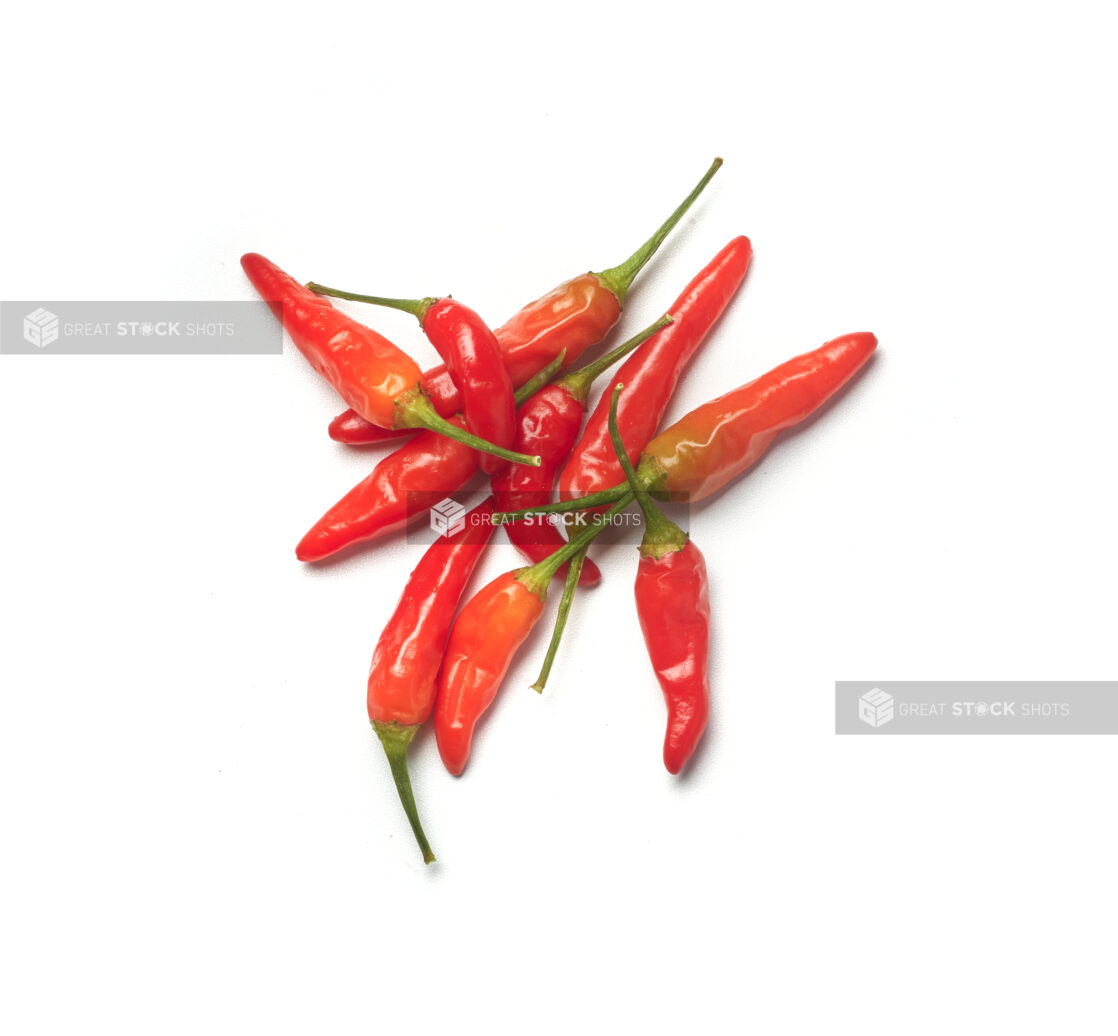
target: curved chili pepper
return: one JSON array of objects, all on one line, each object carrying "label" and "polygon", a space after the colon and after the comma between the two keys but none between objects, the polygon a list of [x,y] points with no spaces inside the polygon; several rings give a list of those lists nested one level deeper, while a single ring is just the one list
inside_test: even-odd
[{"label": "curved chili pepper", "polygon": [[[565,351],[567,367],[573,366],[586,350],[601,341],[618,319],[633,281],[720,168],[723,159],[717,157],[701,180],[656,232],[622,264],[597,273],[587,273],[574,277],[528,305],[494,331],[513,385],[520,385],[535,372]],[[438,412],[447,418],[462,409],[445,366],[438,366],[424,373],[424,386]],[[389,437],[375,427],[363,428],[359,417],[346,413],[331,423],[331,436],[345,443],[364,444],[379,442]]]},{"label": "curved chili pepper", "polygon": [[678,549],[659,557],[645,552],[652,548],[644,541],[634,588],[640,625],[653,668],[664,695],[668,714],[663,750],[664,765],[671,774],[678,774],[693,753],[706,727],[709,714],[709,688],[708,667],[710,616],[707,572],[703,555],[689,539]]},{"label": "curved chili pepper", "polygon": [[489,520],[495,507],[492,496],[466,515],[464,527],[452,536],[442,536],[430,546],[410,576],[398,604],[380,636],[373,655],[367,685],[367,707],[370,721],[384,747],[402,804],[427,864],[435,860],[420,823],[407,765],[407,748],[422,724],[429,718],[434,704],[437,677],[447,636],[460,598],[495,527]]},{"label": "curved chili pepper", "polygon": [[[666,316],[597,360],[543,388],[526,401],[518,413],[517,437],[513,447],[519,451],[538,454],[542,459],[539,468],[512,464],[491,480],[499,510],[509,511],[547,503],[551,498],[557,473],[578,437],[590,390],[596,377],[672,322],[672,316]],[[505,524],[510,539],[532,563],[542,561],[566,542],[556,525],[549,521],[529,518]],[[580,585],[594,585],[602,578],[596,565],[587,558],[581,572]],[[566,575],[565,566],[557,574]]]},{"label": "curved chili pepper", "polygon": [[[392,299],[343,291],[311,282],[306,286],[315,293],[401,310],[416,316],[425,334],[443,360],[460,395],[466,427],[472,434],[509,450],[515,438],[515,411],[512,382],[495,335],[476,312],[452,298]],[[485,473],[493,474],[507,466],[504,460],[491,455],[481,459],[480,466]]]},{"label": "curved chili pepper", "polygon": [[240,261],[253,286],[279,315],[294,343],[313,366],[361,416],[385,429],[423,428],[446,436],[473,449],[521,463],[538,464],[539,459],[511,453],[507,448],[488,442],[449,422],[434,409],[422,386],[422,374],[416,362],[382,336],[335,309],[325,298],[313,293],[260,254],[248,253]]},{"label": "curved chili pepper", "polygon": [[695,501],[711,495],[755,463],[780,432],[801,422],[821,406],[863,366],[875,349],[878,341],[872,333],[854,333],[834,339],[815,350],[789,360],[749,384],[695,409],[649,443],[641,463],[641,478],[658,498]]},{"label": "curved chili pepper", "polygon": [[[329,424],[329,437],[335,441],[348,445],[373,445],[400,439],[416,434],[414,429],[384,429],[370,423],[349,408],[335,417]],[[444,417],[451,418],[461,410],[462,398],[446,366],[440,365],[423,373],[424,388],[436,410]],[[521,381],[513,379],[513,384],[520,388]]]},{"label": "curved chili pepper", "polygon": [[470,448],[432,432],[424,431],[382,459],[371,473],[330,508],[304,536],[296,547],[296,558],[306,562],[318,561],[352,545],[381,538],[404,527],[442,499],[465,485],[478,470],[477,454]]},{"label": "curved chili pepper", "polygon": [[493,702],[514,655],[541,616],[549,584],[560,566],[585,548],[606,525],[601,523],[590,525],[561,549],[537,565],[505,573],[489,583],[464,605],[451,630],[439,675],[434,714],[436,740],[445,767],[456,776],[466,767],[474,730],[480,717]]},{"label": "curved chili pepper", "polygon": [[[326,512],[305,535],[296,548],[296,556],[300,561],[316,562],[354,544],[382,538],[420,517],[433,505],[468,482],[478,469],[478,454],[466,446],[431,432],[422,432],[380,461],[371,473]],[[519,403],[538,390],[560,367],[557,359],[518,390],[514,400]],[[451,422],[460,424],[462,419],[456,416]]]},{"label": "curved chili pepper", "polygon": [[610,436],[629,486],[640,505],[646,520],[634,590],[640,625],[652,665],[667,704],[668,718],[663,750],[663,762],[670,773],[677,774],[692,755],[706,727],[709,714],[709,668],[710,612],[707,571],[703,555],[684,531],[657,508],[638,479],[623,444],[617,418],[621,384],[614,388],[607,417]]},{"label": "curved chili pepper", "polygon": [[[685,365],[699,348],[745,277],[753,253],[747,237],[737,237],[727,244],[688,285],[670,309],[674,319],[673,325],[632,355],[618,371],[612,381],[630,386],[620,403],[618,422],[627,451],[638,454],[655,434]],[[582,497],[617,484],[624,475],[609,440],[608,417],[611,395],[607,390],[592,413],[559,478],[559,499]]]},{"label": "curved chili pepper", "polygon": [[[415,433],[410,429],[383,429],[367,421],[351,409],[347,409],[332,419],[328,427],[329,438],[337,442],[348,445],[374,445],[399,440]],[[461,410],[461,397],[445,365],[441,364],[423,373],[423,387],[436,411],[449,419]]]},{"label": "curved chili pepper", "polygon": [[[433,303],[422,320],[425,332],[446,363],[462,397],[462,412],[467,426],[474,434],[512,450],[516,431],[516,412],[513,383],[494,334],[477,313],[455,300],[447,298]],[[506,462],[494,456],[482,456],[479,467],[487,474],[494,474],[507,466]]]},{"label": "curved chili pepper", "polygon": [[460,775],[466,766],[475,723],[492,702],[516,651],[542,615],[547,586],[531,585],[514,572],[507,572],[488,584],[463,607],[451,630],[440,674],[435,713],[435,729],[439,751],[445,766],[454,775]]},{"label": "curved chili pepper", "polygon": [[[841,336],[812,351],[789,360],[751,382],[693,410],[649,442],[636,469],[639,481],[658,499],[694,502],[708,496],[740,475],[758,460],[780,432],[801,422],[819,408],[863,366],[875,350],[878,341],[872,333],[862,332]],[[526,512],[536,514],[569,511],[610,504],[628,496],[631,491],[626,483],[585,497],[560,502]],[[517,511],[495,514],[495,520],[504,521],[523,516]]]}]

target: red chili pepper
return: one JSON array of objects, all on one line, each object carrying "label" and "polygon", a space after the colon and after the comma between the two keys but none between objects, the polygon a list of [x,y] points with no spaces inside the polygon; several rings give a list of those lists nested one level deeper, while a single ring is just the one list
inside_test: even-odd
[{"label": "red chili pepper", "polygon": [[[410,429],[389,430],[373,425],[350,408],[333,418],[328,428],[329,437],[337,442],[349,445],[374,445],[398,440],[414,434]],[[444,417],[450,418],[461,410],[461,396],[451,377],[446,365],[442,364],[423,372],[423,386],[437,412]]]},{"label": "red chili pepper", "polygon": [[506,448],[480,439],[438,414],[422,388],[419,365],[384,337],[335,309],[327,300],[307,289],[264,257],[252,252],[241,257],[242,266],[257,290],[280,316],[294,343],[313,366],[361,416],[385,429],[422,428],[447,436],[474,449],[520,463],[539,464],[539,459],[513,453]]},{"label": "red chili pepper", "polygon": [[507,572],[487,585],[465,605],[452,627],[440,675],[436,702],[435,725],[438,747],[445,766],[453,775],[459,775],[466,766],[475,723],[492,702],[515,652],[542,615],[546,588],[528,584],[514,572]]},{"label": "red chili pepper", "polygon": [[[693,410],[653,439],[645,449],[637,469],[638,479],[656,498],[696,502],[736,478],[757,461],[780,432],[797,424],[818,409],[864,365],[878,345],[875,335],[861,331],[836,338],[817,349],[787,361],[757,379]],[[614,503],[631,493],[625,483],[591,495],[534,509],[530,513],[565,512]],[[523,516],[516,512],[498,513],[495,519],[502,521]]]},{"label": "red chili pepper", "polygon": [[[719,157],[684,201],[649,239],[622,264],[598,273],[580,274],[523,308],[495,332],[513,385],[519,385],[562,353],[566,354],[566,366],[573,366],[586,350],[601,341],[619,318],[628,291],[634,279],[697,198],[723,163]],[[448,418],[461,409],[461,401],[444,365],[425,372],[423,384],[439,413]],[[344,443],[365,444],[379,442],[393,435],[375,427],[365,427],[357,416],[349,413],[338,416],[331,425],[331,436]]]},{"label": "red chili pepper", "polygon": [[368,678],[367,703],[369,717],[387,756],[402,804],[427,864],[435,859],[419,821],[407,764],[407,747],[423,723],[429,718],[434,704],[437,676],[449,630],[462,593],[495,527],[489,520],[495,507],[492,496],[466,515],[464,527],[453,535],[441,537],[430,546],[410,576],[403,593],[375,648]]},{"label": "red chili pepper", "polygon": [[[442,358],[459,393],[466,427],[472,434],[510,450],[515,438],[515,411],[512,382],[496,337],[476,312],[452,298],[392,299],[337,290],[312,282],[306,287],[319,294],[398,309],[416,316],[426,336]],[[494,456],[481,458],[480,465],[485,474],[493,474],[507,466],[506,462]]]},{"label": "red chili pepper", "polygon": [[[305,535],[296,548],[296,556],[300,561],[316,562],[354,544],[382,538],[404,527],[421,516],[432,506],[467,483],[478,469],[478,454],[469,448],[432,432],[422,432],[380,461],[371,473],[324,514]],[[518,390],[515,401],[525,400],[558,371],[559,361],[554,361]],[[455,417],[452,422],[460,425],[461,418]]]},{"label": "red chili pepper", "polygon": [[463,606],[450,632],[438,680],[434,717],[437,744],[445,766],[454,776],[462,773],[467,762],[474,729],[483,712],[492,704],[515,653],[541,617],[549,583],[560,566],[585,548],[604,525],[591,525],[552,556],[533,566],[505,573],[484,587]]},{"label": "red chili pepper", "polygon": [[380,538],[400,529],[445,497],[464,486],[478,470],[477,454],[471,449],[433,432],[422,432],[380,461],[371,473],[330,508],[303,537],[296,548],[296,558],[306,562],[318,561],[354,544]]},{"label": "red chili pepper", "polygon": [[[513,384],[494,333],[474,311],[450,298],[435,301],[422,318],[424,330],[446,363],[462,397],[462,410],[467,426],[475,434],[512,450],[516,431],[516,413]],[[484,473],[493,474],[507,467],[507,463],[493,456],[482,456],[480,466]]]},{"label": "red chili pepper", "polygon": [[640,626],[653,667],[667,704],[668,720],[663,749],[663,762],[670,773],[677,774],[692,755],[706,727],[709,714],[709,666],[710,612],[707,571],[703,555],[683,530],[657,508],[636,475],[623,444],[617,420],[618,399],[622,386],[616,385],[613,392],[608,413],[609,433],[630,489],[639,502],[646,520],[634,590]]},{"label": "red chili pepper", "polygon": [[[642,332],[595,361],[543,388],[526,401],[518,413],[518,428],[514,448],[521,452],[536,453],[542,458],[539,468],[512,464],[491,480],[499,510],[508,511],[545,504],[551,500],[556,475],[578,437],[592,384],[597,376],[672,322],[672,317],[665,316]],[[509,538],[532,563],[542,561],[566,542],[556,526],[549,521],[528,518],[504,525]],[[579,585],[592,585],[600,581],[600,573],[593,561],[585,560]],[[566,566],[557,574],[566,575]]]},{"label": "red chili pepper", "polygon": [[696,409],[649,442],[641,462],[640,476],[655,497],[694,502],[710,495],[754,465],[780,432],[801,422],[820,407],[862,367],[876,349],[877,339],[872,333],[853,333],[835,339],[814,350],[790,360],[750,383]]},{"label": "red chili pepper", "polygon": [[[372,445],[402,440],[413,434],[409,429],[395,430],[382,429],[370,423],[350,408],[333,418],[328,427],[329,438],[337,442],[349,445]],[[431,391],[429,383],[425,374],[424,385],[436,409],[444,416],[452,417],[456,410],[446,411]]]},{"label": "red chili pepper", "polygon": [[677,775],[693,753],[706,727],[709,714],[709,691],[708,666],[710,615],[705,559],[693,542],[688,540],[677,550],[659,557],[644,552],[654,548],[644,542],[635,585],[639,621],[654,671],[664,694],[668,712],[667,726],[663,748],[663,763],[670,773]]},{"label": "red chili pepper", "polygon": [[[614,376],[613,382],[630,386],[621,401],[618,422],[627,451],[639,454],[655,433],[685,366],[698,349],[740,285],[748,269],[753,251],[748,237],[737,237],[724,247],[689,284],[670,309],[674,324],[631,356]],[[559,499],[582,497],[617,484],[624,475],[611,446],[608,423],[611,394],[608,390],[601,398],[559,477]]]}]

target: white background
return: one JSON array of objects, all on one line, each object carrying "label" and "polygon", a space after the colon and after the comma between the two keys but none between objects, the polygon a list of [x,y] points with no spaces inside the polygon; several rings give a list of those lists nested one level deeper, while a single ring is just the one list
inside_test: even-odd
[{"label": "white background", "polygon": [[[678,389],[669,418],[839,333],[867,329],[880,336],[878,359],[832,407],[691,520],[712,572],[714,715],[704,748],[682,780],[661,768],[663,710],[630,602],[635,549],[598,551],[606,580],[580,600],[545,697],[530,693],[546,635],[526,645],[459,781],[444,774],[429,735],[414,746],[411,771],[439,864],[422,866],[363,710],[369,652],[420,549],[397,539],[316,568],[294,561],[296,540],[380,455],[333,445],[324,432],[339,403],[290,345],[275,357],[0,356],[3,916],[0,1021],[13,1033],[535,1031],[966,1032],[1112,1032],[1115,916],[1114,738],[836,738],[834,680],[1115,678],[1115,183],[1113,38],[1101,3],[497,5],[249,4],[227,0],[168,12],[149,4],[23,5],[5,16],[2,299],[250,299],[237,257],[258,249],[298,276],[398,296],[452,292],[497,323],[568,276],[624,259],[720,153],[727,164],[634,288],[619,335],[644,327],[732,235],[750,235],[756,255],[746,286]],[[426,362],[433,355],[409,316],[362,314]],[[489,553],[477,583],[519,563],[505,544]]]}]

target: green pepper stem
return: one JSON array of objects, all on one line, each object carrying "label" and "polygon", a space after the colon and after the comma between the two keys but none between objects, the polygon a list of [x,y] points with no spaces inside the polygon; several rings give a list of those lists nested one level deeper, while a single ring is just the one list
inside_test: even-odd
[{"label": "green pepper stem", "polygon": [[688,535],[675,523],[666,517],[653,501],[646,487],[638,477],[621,437],[617,421],[617,411],[619,398],[624,386],[618,383],[614,388],[610,404],[608,419],[608,428],[613,449],[624,471],[631,491],[635,497],[645,517],[646,527],[640,548],[642,556],[658,557],[684,549]]},{"label": "green pepper stem", "polygon": [[585,548],[571,558],[551,638],[542,668],[536,682],[532,685],[532,689],[542,694],[550,674],[567,621],[586,555]]},{"label": "green pepper stem", "polygon": [[313,282],[306,283],[307,289],[317,294],[395,309],[409,313],[416,317],[422,325],[429,309],[435,302],[439,301],[439,297],[428,297],[421,299],[397,299],[361,294],[332,288]]},{"label": "green pepper stem", "polygon": [[539,455],[528,455],[509,450],[489,442],[452,423],[438,414],[428,397],[418,388],[398,396],[395,402],[396,428],[424,428],[443,435],[464,445],[514,463],[537,467],[542,463]]},{"label": "green pepper stem", "polygon": [[626,483],[621,483],[617,486],[585,496],[507,512],[495,512],[492,516],[492,521],[497,524],[520,519],[529,515],[573,512],[604,505],[610,505],[627,496],[631,497],[631,491]]},{"label": "green pepper stem", "polygon": [[395,722],[386,723],[374,721],[373,725],[386,754],[401,802],[422,854],[425,863],[429,864],[436,859],[421,826],[411,785],[407,762],[407,748],[419,729],[419,725],[401,725]]},{"label": "green pepper stem", "polygon": [[514,402],[517,407],[522,406],[525,402],[545,385],[560,371],[567,355],[564,348],[554,360],[535,374],[532,378],[517,389],[514,394]]},{"label": "green pepper stem", "polygon": [[619,306],[623,307],[627,292],[636,276],[658,249],[664,240],[697,198],[722,164],[722,158],[716,158],[707,172],[688,196],[650,238],[622,264],[595,274],[601,283],[617,298]]},{"label": "green pepper stem", "polygon": [[588,546],[609,524],[608,519],[625,509],[633,498],[630,490],[626,489],[624,495],[603,515],[595,514],[588,516],[589,520],[586,528],[570,539],[565,545],[534,565],[517,571],[516,578],[527,586],[542,600],[546,597],[547,590],[555,574],[564,563]]},{"label": "green pepper stem", "polygon": [[572,397],[586,407],[592,383],[603,372],[665,327],[674,322],[671,314],[666,314],[657,321],[633,337],[597,359],[575,371],[569,373],[559,380],[558,384],[566,389]]}]

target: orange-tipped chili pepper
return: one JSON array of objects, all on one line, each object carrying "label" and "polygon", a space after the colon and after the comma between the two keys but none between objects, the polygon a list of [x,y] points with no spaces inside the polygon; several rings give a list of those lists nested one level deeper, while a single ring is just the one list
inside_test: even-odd
[{"label": "orange-tipped chili pepper", "polygon": [[494,700],[515,653],[541,617],[548,586],[562,564],[583,550],[605,526],[602,518],[542,562],[498,576],[464,605],[451,630],[439,675],[434,715],[437,744],[445,767],[456,776],[466,767],[475,725]]},{"label": "orange-tipped chili pepper", "polygon": [[[622,264],[603,271],[578,275],[526,306],[494,332],[513,385],[519,385],[563,352],[567,367],[573,366],[587,349],[601,341],[619,318],[628,292],[635,278],[704,189],[723,162],[717,157],[701,180],[656,232]],[[400,434],[367,423],[349,411],[333,420],[329,434],[338,441],[356,445],[380,442]],[[423,376],[423,385],[438,412],[448,418],[462,409],[462,401],[444,364],[427,371]]]},{"label": "orange-tipped chili pepper", "polygon": [[610,436],[629,486],[644,514],[646,522],[634,590],[639,622],[652,665],[667,705],[668,718],[663,750],[663,762],[670,773],[677,774],[691,757],[706,727],[709,714],[709,667],[710,611],[707,572],[704,557],[685,532],[658,509],[639,480],[623,445],[617,419],[618,399],[623,386],[616,385],[612,395],[607,419]]},{"label": "orange-tipped chili pepper", "polygon": [[519,572],[507,572],[488,584],[464,606],[452,628],[440,673],[435,712],[435,728],[439,752],[448,771],[455,775],[461,774],[467,762],[474,729],[478,720],[494,699],[514,654],[542,615],[549,574],[543,583],[527,581]]},{"label": "orange-tipped chili pepper", "polygon": [[[478,454],[468,447],[426,430],[381,460],[371,473],[327,511],[304,536],[296,548],[296,558],[308,562],[318,561],[355,544],[382,538],[400,529],[421,516],[432,506],[467,483],[478,470]],[[514,399],[519,402],[537,391],[560,368],[558,359],[519,389]]]},{"label": "orange-tipped chili pepper", "polygon": [[[657,429],[685,366],[699,348],[741,284],[750,264],[752,250],[748,237],[738,237],[728,243],[687,286],[669,310],[675,320],[671,327],[643,346],[626,361],[613,377],[613,383],[630,386],[620,402],[618,422],[627,451],[640,454]],[[559,499],[581,497],[616,485],[624,475],[612,448],[608,426],[611,392],[607,390],[599,401],[559,477]]]},{"label": "orange-tipped chili pepper", "polygon": [[450,422],[435,410],[422,385],[422,374],[416,362],[382,336],[335,309],[328,300],[310,291],[260,254],[248,253],[240,261],[252,284],[280,318],[295,344],[313,366],[362,417],[385,429],[425,429],[444,435],[473,449],[519,463],[538,464],[540,459],[514,453],[502,446],[487,442]]},{"label": "orange-tipped chili pepper", "polygon": [[[756,462],[781,431],[798,424],[819,408],[863,366],[875,350],[878,341],[872,333],[862,332],[841,336],[812,351],[789,360],[751,382],[693,410],[657,436],[646,446],[637,469],[637,478],[655,498],[694,502],[706,497],[734,479]],[[563,512],[610,504],[632,496],[627,482],[580,499],[569,500],[522,512],[497,513],[494,518],[502,522],[528,514]]]},{"label": "orange-tipped chili pepper", "polygon": [[435,701],[436,679],[450,627],[462,593],[495,527],[489,520],[494,508],[492,496],[466,515],[464,527],[451,536],[442,536],[430,546],[410,576],[398,604],[380,636],[373,655],[367,686],[367,713],[387,755],[401,801],[426,863],[435,860],[419,820],[407,765],[407,747],[431,712]]},{"label": "orange-tipped chili pepper", "polygon": [[[655,323],[607,354],[541,389],[525,402],[518,412],[517,437],[513,446],[518,451],[537,454],[542,458],[539,468],[512,464],[491,480],[499,510],[510,511],[547,503],[551,498],[557,473],[578,437],[592,384],[601,373],[670,324],[673,318],[666,315]],[[542,561],[566,543],[557,527],[550,521],[529,518],[504,525],[509,538],[532,563]],[[600,573],[592,561],[587,559],[581,571],[581,585],[592,585],[600,581]],[[565,566],[557,574],[566,575]]]},{"label": "orange-tipped chili pepper", "polygon": [[[459,393],[466,428],[473,434],[508,450],[512,449],[515,436],[515,411],[512,382],[495,335],[476,312],[452,298],[393,299],[347,292],[311,283],[306,287],[319,294],[398,309],[416,316],[425,334],[444,362]],[[479,463],[484,473],[493,474],[507,466],[506,462],[495,456],[484,456]]]},{"label": "orange-tipped chili pepper", "polygon": [[698,408],[660,434],[645,448],[640,475],[654,497],[682,501],[698,501],[735,479],[758,460],[781,431],[792,427],[810,416],[857,373],[875,351],[877,338],[866,332],[844,335],[781,365],[747,385]]}]

